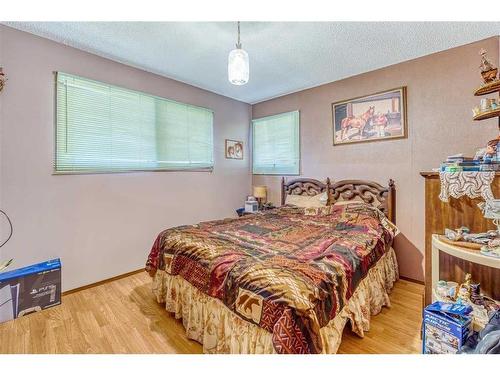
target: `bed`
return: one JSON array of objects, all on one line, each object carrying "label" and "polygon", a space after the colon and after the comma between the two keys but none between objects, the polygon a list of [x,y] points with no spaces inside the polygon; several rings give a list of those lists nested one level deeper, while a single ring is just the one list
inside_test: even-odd
[{"label": "bed", "polygon": [[289,181],[282,180],[282,205],[288,196],[314,196],[327,193],[328,206],[307,208],[285,205],[275,209],[233,219],[225,219],[171,228],[160,233],[156,239],[147,260],[146,269],[153,278],[153,293],[159,303],[165,303],[166,310],[182,320],[188,337],[201,343],[205,353],[335,353],[339,347],[344,327],[349,320],[353,331],[362,337],[369,328],[371,316],[390,304],[388,295],[398,277],[398,267],[392,243],[398,232],[395,226],[395,188],[392,179],[386,188],[372,181],[348,180],[333,182],[302,178]]}]

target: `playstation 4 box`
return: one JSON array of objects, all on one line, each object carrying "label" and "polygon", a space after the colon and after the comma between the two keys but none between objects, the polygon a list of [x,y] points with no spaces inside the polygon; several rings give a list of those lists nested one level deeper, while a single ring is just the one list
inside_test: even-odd
[{"label": "playstation 4 box", "polygon": [[57,305],[61,304],[61,263],[59,258],[47,261],[0,274],[0,323]]},{"label": "playstation 4 box", "polygon": [[423,354],[454,354],[458,352],[469,336],[472,332],[472,320],[469,315],[472,311],[471,307],[466,305],[442,302],[436,302],[424,308],[423,321]]}]

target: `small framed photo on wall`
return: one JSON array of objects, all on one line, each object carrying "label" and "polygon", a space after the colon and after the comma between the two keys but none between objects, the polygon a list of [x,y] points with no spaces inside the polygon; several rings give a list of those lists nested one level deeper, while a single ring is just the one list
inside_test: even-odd
[{"label": "small framed photo on wall", "polygon": [[234,140],[226,139],[225,142],[225,157],[228,159],[236,159],[243,160],[243,142]]},{"label": "small framed photo on wall", "polygon": [[407,137],[406,91],[406,87],[401,87],[394,89],[385,91],[361,97],[346,100],[332,104],[333,130],[333,144],[336,145],[394,139]]}]

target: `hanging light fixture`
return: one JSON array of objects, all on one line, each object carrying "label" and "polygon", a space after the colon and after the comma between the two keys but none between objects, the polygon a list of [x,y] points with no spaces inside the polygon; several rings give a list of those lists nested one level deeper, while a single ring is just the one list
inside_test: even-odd
[{"label": "hanging light fixture", "polygon": [[247,83],[249,79],[249,58],[247,52],[241,48],[240,35],[240,23],[238,20],[237,24],[238,34],[238,40],[236,45],[236,49],[234,49],[229,53],[228,60],[228,78],[231,84],[238,85],[243,85]]}]

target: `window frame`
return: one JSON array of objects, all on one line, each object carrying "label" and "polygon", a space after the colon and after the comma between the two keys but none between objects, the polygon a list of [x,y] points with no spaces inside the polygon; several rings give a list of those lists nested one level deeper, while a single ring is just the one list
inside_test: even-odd
[{"label": "window frame", "polygon": [[[215,111],[209,108],[181,102],[145,92],[140,90],[136,90],[102,81],[100,81],[71,73],[67,73],[63,71],[54,71],[54,98],[53,138],[53,152],[52,175],[82,175],[105,174],[141,173],[144,172],[207,172],[212,173],[215,167],[215,139],[214,135]],[[117,169],[101,170],[97,169],[79,170],[57,170],[57,127],[58,117],[57,113],[58,103],[57,99],[58,77],[59,73],[83,79],[100,84],[107,85],[111,87],[115,87],[119,89],[132,91],[139,94],[181,105],[202,109],[212,113],[212,124],[211,128],[212,138],[212,166],[208,167],[184,168],[157,168],[151,169],[143,168],[135,168],[119,170]]]},{"label": "window frame", "polygon": [[[268,116],[264,116],[252,119],[251,123],[252,143],[252,164],[251,169],[252,175],[263,176],[300,176],[302,172],[301,144],[301,123],[300,116],[301,118],[300,110],[294,110],[290,111],[287,111]],[[254,133],[254,121],[257,121],[265,119],[270,119],[282,116],[291,113],[297,113],[298,123],[298,163],[299,165],[297,173],[255,173],[254,170],[255,142]]]}]

